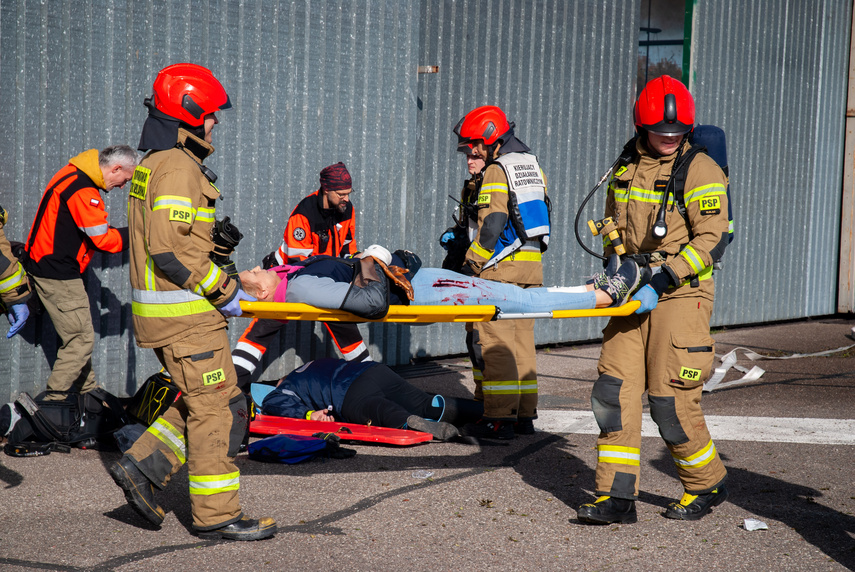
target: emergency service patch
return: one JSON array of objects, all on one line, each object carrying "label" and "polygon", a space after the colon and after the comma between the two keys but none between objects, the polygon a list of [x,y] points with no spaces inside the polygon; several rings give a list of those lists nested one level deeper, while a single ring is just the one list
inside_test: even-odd
[{"label": "emergency service patch", "polygon": [[306,232],[303,228],[299,227],[295,228],[292,234],[293,238],[298,241],[303,241],[306,237]]},{"label": "emergency service patch", "polygon": [[169,221],[181,222],[191,224],[193,220],[192,210],[190,208],[177,206],[172,206],[169,210]]},{"label": "emergency service patch", "polygon": [[688,381],[695,382],[700,380],[701,374],[701,370],[685,367],[681,367],[679,377]]},{"label": "emergency service patch", "polygon": [[209,372],[203,374],[203,381],[204,385],[210,385],[219,383],[224,382],[226,378],[224,372],[222,368]]},{"label": "emergency service patch", "polygon": [[480,205],[483,204],[489,204],[491,201],[491,194],[489,193],[480,193],[478,197],[477,203]]},{"label": "emergency service patch", "polygon": [[700,211],[701,215],[713,215],[721,213],[721,201],[719,196],[712,196],[710,197],[704,197],[699,199]]},{"label": "emergency service patch", "polygon": [[148,182],[151,174],[151,170],[141,166],[137,166],[134,172],[129,193],[130,196],[140,200],[145,200],[147,191]]},{"label": "emergency service patch", "polygon": [[92,198],[91,200],[90,198],[90,205],[94,207],[96,207],[100,204],[100,200]]}]

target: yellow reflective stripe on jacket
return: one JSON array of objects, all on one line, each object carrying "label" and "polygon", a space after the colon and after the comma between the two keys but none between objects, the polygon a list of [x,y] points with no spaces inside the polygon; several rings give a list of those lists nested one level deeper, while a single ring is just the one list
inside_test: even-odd
[{"label": "yellow reflective stripe on jacket", "polygon": [[681,251],[680,255],[688,262],[695,274],[700,274],[705,268],[702,260],[695,249],[692,246],[688,245]]},{"label": "yellow reflective stripe on jacket", "polygon": [[699,468],[705,466],[715,458],[716,450],[711,439],[706,446],[698,452],[688,457],[680,457],[672,454],[675,464],[679,466],[691,468]]},{"label": "yellow reflective stripe on jacket", "polygon": [[197,213],[196,220],[202,222],[215,222],[215,208],[203,207],[198,207]]},{"label": "yellow reflective stripe on jacket", "polygon": [[508,192],[508,185],[505,183],[491,183],[489,184],[482,184],[479,194],[487,192],[497,192],[507,194]]},{"label": "yellow reflective stripe on jacket", "polygon": [[196,209],[193,209],[192,202],[189,198],[171,195],[164,195],[156,198],[153,203],[152,210],[153,211],[170,208],[175,206],[186,208],[192,211],[195,216]]},{"label": "yellow reflective stripe on jacket", "polygon": [[183,465],[186,461],[186,442],[182,433],[178,431],[169,423],[162,418],[157,418],[147,430],[148,432],[152,434],[169,448]]},{"label": "yellow reflective stripe on jacket", "polygon": [[[626,203],[631,200],[646,203],[661,203],[662,199],[664,193],[653,190],[648,190],[635,187],[628,189],[619,189],[610,184],[610,189],[614,194],[616,202]],[[667,205],[674,205],[673,195],[669,193]]]},{"label": "yellow reflective stripe on jacket", "polygon": [[486,259],[490,259],[494,251],[489,251],[480,246],[477,241],[473,241],[470,245],[469,250],[478,255]]},{"label": "yellow reflective stripe on jacket", "polygon": [[6,293],[18,287],[26,281],[26,273],[20,263],[17,263],[17,269],[15,273],[0,282],[0,293]]},{"label": "yellow reflective stripe on jacket", "polygon": [[[703,269],[696,277],[698,281],[703,281],[712,278],[713,274],[713,266],[711,265]],[[680,286],[685,286],[691,284],[693,278],[689,278],[680,283]]]},{"label": "yellow reflective stripe on jacket", "polygon": [[189,490],[190,494],[203,495],[212,495],[239,489],[239,471],[220,475],[189,475]]},{"label": "yellow reflective stripe on jacket", "polygon": [[542,253],[538,251],[539,252],[523,251],[517,251],[502,259],[503,260],[530,261],[542,262]]},{"label": "yellow reflective stripe on jacket", "polygon": [[598,462],[628,465],[633,466],[640,466],[640,449],[631,447],[604,445],[598,445]]},{"label": "yellow reflective stripe on jacket", "polygon": [[482,381],[482,390],[485,395],[516,394],[520,394],[520,382],[515,380],[513,381],[490,381]]},{"label": "yellow reflective stripe on jacket", "polygon": [[686,205],[707,196],[726,195],[726,191],[725,186],[720,183],[712,183],[712,184],[700,186],[692,189],[684,194],[684,201]]},{"label": "yellow reflective stripe on jacket", "polygon": [[211,302],[195,293],[188,290],[166,291],[162,292],[133,289],[132,294],[132,313],[137,316],[153,318],[189,316],[210,311],[216,309]]},{"label": "yellow reflective stripe on jacket", "polygon": [[199,286],[200,286],[205,295],[210,294],[216,287],[222,275],[222,270],[217,265],[210,261],[210,267],[208,272],[204,279],[200,282]]}]

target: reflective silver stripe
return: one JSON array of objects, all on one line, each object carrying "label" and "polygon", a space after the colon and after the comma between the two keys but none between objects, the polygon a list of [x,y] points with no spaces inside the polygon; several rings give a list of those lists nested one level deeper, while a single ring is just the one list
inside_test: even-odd
[{"label": "reflective silver stripe", "polygon": [[196,220],[204,222],[215,222],[215,208],[200,207],[197,212],[197,216]]},{"label": "reflective silver stripe", "polygon": [[24,283],[25,277],[25,273],[19,262],[18,264],[18,270],[12,275],[6,279],[0,282],[0,292],[6,292]]},{"label": "reflective silver stripe", "polygon": [[251,361],[241,357],[232,355],[233,364],[236,368],[239,367],[251,374],[255,371],[256,367],[255,363]]},{"label": "reflective silver stripe", "polygon": [[107,233],[110,225],[106,224],[99,225],[90,227],[77,227],[89,237],[94,237],[101,236]]},{"label": "reflective silver stripe", "polygon": [[312,253],[312,249],[299,249],[287,247],[287,255],[292,256],[310,256]]},{"label": "reflective silver stripe", "polygon": [[151,433],[169,448],[176,456],[180,463],[186,463],[186,444],[183,435],[176,430],[175,427],[162,418],[157,418],[147,430]]},{"label": "reflective silver stripe", "polygon": [[209,293],[216,285],[219,280],[220,275],[222,271],[212,261],[210,264],[209,272],[203,280],[200,285],[202,289],[205,293]]},{"label": "reflective silver stripe", "polygon": [[189,290],[165,291],[149,291],[134,289],[132,291],[132,301],[145,304],[174,304],[197,301],[205,298]]},{"label": "reflective silver stripe", "polygon": [[253,345],[249,343],[239,341],[236,345],[235,350],[240,350],[249,354],[256,359],[260,360],[263,356],[263,352]]},{"label": "reflective silver stripe", "polygon": [[220,475],[189,475],[189,490],[190,494],[203,495],[212,495],[239,489],[239,471]]},{"label": "reflective silver stripe", "polygon": [[344,359],[349,361],[357,356],[361,353],[366,350],[366,346],[365,346],[364,342],[360,342],[360,344],[353,350],[344,354]]}]

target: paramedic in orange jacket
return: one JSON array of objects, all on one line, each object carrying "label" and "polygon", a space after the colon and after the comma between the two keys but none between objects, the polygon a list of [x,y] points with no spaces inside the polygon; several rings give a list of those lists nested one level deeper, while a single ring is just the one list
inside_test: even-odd
[{"label": "paramedic in orange jacket", "polygon": [[[351,198],[353,190],[351,176],[344,163],[340,162],[321,169],[318,190],[301,200],[290,214],[279,249],[265,258],[265,268],[301,261],[313,255],[327,255],[337,257],[347,257],[357,252],[355,236],[355,216]],[[232,357],[238,376],[238,383],[242,390],[248,393],[253,376],[261,364],[265,353],[276,335],[284,327],[285,322],[268,319],[254,319],[241,336],[232,353]],[[348,361],[371,361],[370,354],[356,324],[340,322],[323,322],[343,358]]]},{"label": "paramedic in orange jacket", "polygon": [[149,110],[138,148],[148,151],[135,172],[128,205],[130,236],[130,276],[133,300],[132,308],[135,338],[138,346],[152,349],[182,395],[159,417],[122,457],[108,469],[113,479],[124,491],[128,504],[150,522],[158,526],[166,516],[154,497],[154,488],[163,489],[186,461],[194,532],[201,537],[214,539],[255,540],[270,537],[277,531],[273,518],[250,519],[243,514],[239,500],[240,472],[234,462],[248,422],[245,396],[238,390],[226,332],[227,318],[241,315],[240,300],[255,300],[210,259],[214,246],[211,233],[220,192],[213,183],[217,176],[202,162],[213,153],[212,130],[218,122],[216,112],[232,107],[226,90],[207,68],[183,62],[162,69],[153,83],[154,95],[145,102]]},{"label": "paramedic in orange jacket", "polygon": [[123,187],[131,178],[139,160],[137,152],[127,145],[115,145],[102,150],[90,149],[72,158],[67,165],[58,171],[49,182],[37,211],[26,246],[27,256],[25,267],[33,280],[36,291],[62,342],[47,383],[47,400],[57,400],[65,398],[62,392],[87,392],[97,386],[91,360],[95,337],[90,312],[89,300],[82,278],[94,251],[117,253],[128,249],[128,229],[111,227],[100,192]]}]

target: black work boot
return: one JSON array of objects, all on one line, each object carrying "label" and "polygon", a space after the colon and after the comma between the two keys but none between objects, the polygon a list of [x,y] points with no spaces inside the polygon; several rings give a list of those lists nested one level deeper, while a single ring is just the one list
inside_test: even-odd
[{"label": "black work boot", "polygon": [[695,495],[685,492],[682,498],[679,502],[675,501],[670,503],[663,515],[668,518],[686,520],[692,521],[700,519],[708,513],[712,507],[722,504],[728,497],[728,491],[723,484],[707,494]]},{"label": "black work boot", "polygon": [[460,434],[466,437],[485,438],[489,439],[510,440],[515,437],[512,421],[500,420],[490,420],[483,418],[478,421],[473,423],[468,423],[461,428]]},{"label": "black work boot", "polygon": [[407,419],[406,428],[431,434],[436,440],[443,441],[449,441],[459,436],[459,430],[452,424],[440,421],[430,421],[416,415],[410,415]]},{"label": "black work boot", "polygon": [[135,511],[151,523],[158,526],[163,522],[165,514],[163,510],[154,499],[154,487],[150,480],[145,476],[126,455],[109,467],[109,473],[113,479],[124,491],[127,502]]},{"label": "black work boot", "polygon": [[635,505],[635,501],[607,496],[601,496],[593,503],[587,503],[582,505],[577,511],[577,518],[584,523],[593,524],[610,524],[614,523],[629,524],[637,522],[637,515]]},{"label": "black work boot", "polygon": [[223,539],[243,541],[261,540],[273,536],[277,531],[277,526],[275,520],[269,517],[263,517],[257,520],[248,518],[244,516],[242,519],[225,526],[211,530],[198,530],[194,524],[193,528],[199,538],[212,539]]},{"label": "black work boot", "polygon": [[520,418],[517,422],[513,424],[513,428],[516,435],[531,435],[535,434],[534,419],[532,418]]}]

